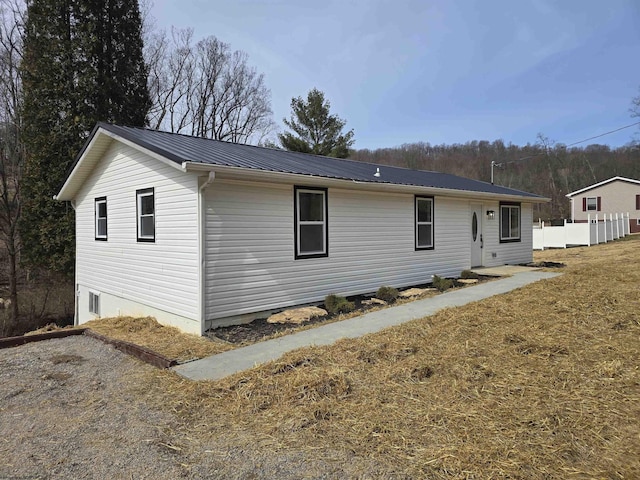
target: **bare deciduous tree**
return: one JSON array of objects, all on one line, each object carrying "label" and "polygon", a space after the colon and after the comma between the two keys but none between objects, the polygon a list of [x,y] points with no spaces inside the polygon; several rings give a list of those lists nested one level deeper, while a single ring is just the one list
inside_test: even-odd
[{"label": "bare deciduous tree", "polygon": [[21,214],[20,195],[20,187],[21,171],[25,156],[24,147],[21,140],[20,104],[21,100],[21,79],[19,67],[22,54],[22,33],[24,5],[18,0],[3,0],[0,4],[0,240],[4,245],[8,259],[8,277],[11,321],[16,324],[19,314],[17,286],[18,274],[17,269],[19,250],[18,222]]},{"label": "bare deciduous tree", "polygon": [[149,35],[145,54],[149,69],[149,88],[153,102],[150,118],[150,127],[237,143],[254,143],[260,140],[274,128],[270,103],[270,92],[264,84],[264,76],[248,65],[248,58],[245,52],[231,50],[230,46],[213,36],[207,37],[193,45],[193,30],[173,30],[169,36],[165,32]]}]

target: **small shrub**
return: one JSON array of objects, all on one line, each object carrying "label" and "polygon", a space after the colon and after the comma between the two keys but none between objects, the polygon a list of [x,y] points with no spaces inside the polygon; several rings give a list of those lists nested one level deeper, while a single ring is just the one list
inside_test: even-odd
[{"label": "small shrub", "polygon": [[345,313],[352,312],[355,308],[354,302],[350,302],[344,297],[332,294],[327,296],[326,295],[324,302],[325,308],[330,314]]},{"label": "small shrub", "polygon": [[476,273],[470,270],[465,270],[461,272],[460,277],[462,279],[478,279],[479,277],[480,276]]},{"label": "small shrub", "polygon": [[398,289],[388,286],[381,286],[376,293],[376,298],[384,301],[388,303],[393,303],[397,298],[399,294]]},{"label": "small shrub", "polygon": [[441,292],[443,292],[447,290],[452,287],[454,283],[451,279],[444,278],[434,274],[432,282],[433,287],[440,291]]}]

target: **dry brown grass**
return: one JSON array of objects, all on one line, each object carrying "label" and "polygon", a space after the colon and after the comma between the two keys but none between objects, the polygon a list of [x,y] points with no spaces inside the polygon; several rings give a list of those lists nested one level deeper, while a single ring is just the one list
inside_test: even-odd
[{"label": "dry brown grass", "polygon": [[369,458],[409,478],[640,478],[640,332],[638,286],[640,282],[640,238],[589,248],[536,253],[536,259],[567,262],[565,275],[460,308],[447,309],[433,316],[358,339],[340,341],[333,346],[301,349],[273,362],[216,382],[190,382],[163,370],[140,379],[138,392],[150,403],[177,412],[184,420],[184,429],[193,440],[213,442],[218,431],[237,432],[245,448],[299,449],[328,459],[343,451],[361,458]]},{"label": "dry brown grass", "polygon": [[184,361],[216,354],[232,348],[230,345],[214,342],[199,336],[187,334],[174,327],[162,325],[151,317],[136,318],[135,317],[119,317],[99,319],[88,322],[80,326],[89,328],[105,336],[118,340],[122,340],[146,347],[170,359],[175,359],[179,361]]}]

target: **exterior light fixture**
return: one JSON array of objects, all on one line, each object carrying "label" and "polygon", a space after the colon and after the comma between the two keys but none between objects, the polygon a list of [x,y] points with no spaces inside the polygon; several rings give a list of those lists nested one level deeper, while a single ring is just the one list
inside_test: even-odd
[{"label": "exterior light fixture", "polygon": [[487,218],[491,220],[493,220],[495,217],[495,211],[491,210],[489,210],[485,213],[487,213]]},{"label": "exterior light fixture", "polygon": [[378,168],[376,168],[376,174],[375,172],[374,177],[379,177],[381,176],[380,169]]}]

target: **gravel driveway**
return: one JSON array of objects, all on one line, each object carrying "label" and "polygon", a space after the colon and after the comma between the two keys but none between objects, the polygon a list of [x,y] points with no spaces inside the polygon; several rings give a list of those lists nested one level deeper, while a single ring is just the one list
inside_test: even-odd
[{"label": "gravel driveway", "polygon": [[150,410],[127,393],[127,372],[133,369],[151,368],[99,341],[82,336],[74,336],[65,338],[32,343],[19,347],[0,350],[0,478],[112,478],[123,477],[125,472],[128,478],[176,478],[183,474],[167,447],[163,432],[170,431],[176,420],[165,414]]},{"label": "gravel driveway", "polygon": [[0,350],[0,479],[130,479],[221,478],[225,479],[374,478],[390,478],[369,459],[355,458],[344,452],[329,452],[331,459],[320,453],[313,459],[302,451],[262,448],[250,432],[220,432],[214,436],[215,441],[193,438],[179,418],[171,413],[152,409],[135,394],[136,383],[145,369],[153,368],[95,339],[83,336],[73,336],[65,338],[48,340]]}]

